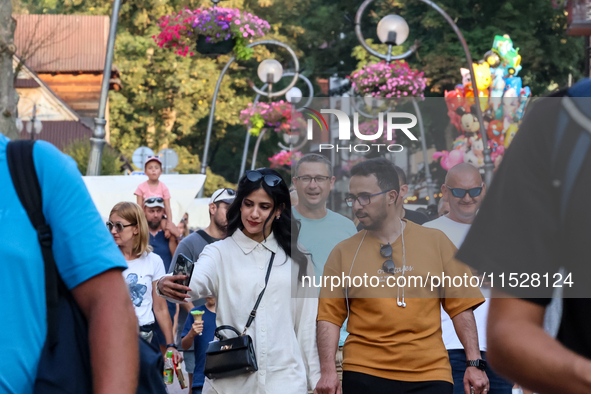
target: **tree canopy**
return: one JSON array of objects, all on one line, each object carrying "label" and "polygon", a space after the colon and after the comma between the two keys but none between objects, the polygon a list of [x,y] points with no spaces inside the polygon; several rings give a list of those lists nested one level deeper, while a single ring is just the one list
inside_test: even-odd
[{"label": "tree canopy", "polygon": [[[203,0],[126,0],[121,5],[114,63],[120,70],[123,89],[110,95],[111,144],[129,158],[137,146],[146,145],[155,150],[167,147],[176,149],[180,157],[179,173],[198,173],[205,140],[205,133],[214,89],[221,70],[231,56],[208,57],[201,55],[184,58],[157,46],[152,37],[159,31],[155,23],[159,17],[189,7],[210,6],[211,2]],[[525,0],[495,1],[473,0],[446,0],[437,2],[456,22],[466,39],[474,60],[478,60],[490,49],[494,35],[509,34],[521,52],[523,69],[520,74],[525,84],[531,87],[534,96],[543,95],[560,86],[565,86],[571,73],[575,80],[582,78],[584,50],[582,37],[566,36],[566,16],[563,9],[553,8],[551,0]],[[346,77],[368,59],[358,45],[352,21],[360,4],[360,0],[228,0],[219,4],[224,7],[236,7],[253,13],[271,23],[270,37],[289,44],[298,54],[302,73],[316,83],[317,79],[333,76]],[[400,14],[409,22],[410,37],[397,51],[404,51],[416,40],[420,40],[421,48],[408,61],[412,67],[425,72],[428,82],[426,96],[443,96],[443,91],[461,82],[460,67],[466,67],[463,50],[453,30],[437,12],[420,1],[383,0],[374,2],[367,10],[361,23],[364,36],[377,44],[376,25],[380,18],[391,13]],[[224,79],[219,94],[208,161],[211,170],[231,182],[237,181],[246,131],[245,125],[239,123],[239,114],[255,96],[250,84],[263,85],[256,76],[257,63],[267,57],[274,56],[283,61],[286,69],[291,67],[286,53],[273,47],[258,48],[250,61],[234,63]],[[17,12],[110,15],[112,0],[13,0]],[[267,157],[279,151],[277,133],[268,133],[259,150],[257,167],[268,165]],[[250,144],[249,165],[254,143],[254,137]],[[316,88],[316,96],[322,96],[320,90]],[[219,177],[215,184],[224,185]],[[430,135],[431,142],[439,140]]]}]

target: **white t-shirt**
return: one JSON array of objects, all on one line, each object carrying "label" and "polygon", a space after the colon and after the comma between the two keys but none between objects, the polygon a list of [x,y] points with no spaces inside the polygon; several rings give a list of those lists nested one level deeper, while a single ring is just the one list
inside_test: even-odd
[{"label": "white t-shirt", "polygon": [[153,282],[158,280],[166,274],[161,257],[154,253],[149,253],[145,252],[142,256],[134,260],[127,262],[128,268],[123,272],[123,276],[127,284],[131,299],[134,305],[137,318],[140,326],[142,326],[154,323],[155,319],[152,309],[153,300],[152,293]]},{"label": "white t-shirt", "polygon": [[[442,216],[437,219],[423,224],[424,227],[440,229],[452,242],[458,249],[463,242],[471,225],[457,222],[448,218],[447,216]],[[485,298],[485,302],[474,311],[474,315],[478,332],[479,346],[481,351],[486,351],[487,347],[486,337],[487,315],[488,315],[490,290],[481,288],[481,290]],[[441,307],[442,332],[442,336],[446,349],[464,349],[457,335],[452,321],[447,313]]]}]

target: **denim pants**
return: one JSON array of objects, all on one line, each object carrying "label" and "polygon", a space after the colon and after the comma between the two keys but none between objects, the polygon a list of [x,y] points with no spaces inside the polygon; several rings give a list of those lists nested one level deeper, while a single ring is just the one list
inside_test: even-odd
[{"label": "denim pants", "polygon": [[[466,357],[464,349],[455,349],[453,350],[448,350],[449,358],[452,370],[452,374],[454,382],[453,394],[465,394],[463,380],[466,369]],[[512,394],[512,390],[513,384],[510,382],[502,378],[487,365],[485,372],[489,380],[490,388],[487,394]],[[486,352],[481,352],[483,359],[486,360]]]}]

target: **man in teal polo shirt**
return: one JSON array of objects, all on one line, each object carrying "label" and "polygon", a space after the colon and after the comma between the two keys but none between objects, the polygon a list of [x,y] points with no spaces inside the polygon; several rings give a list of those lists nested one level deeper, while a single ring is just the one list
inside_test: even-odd
[{"label": "man in teal polo shirt", "polygon": [[[311,255],[315,271],[316,283],[319,283],[324,270],[324,266],[333,248],[340,242],[356,234],[357,230],[353,222],[349,219],[326,208],[326,204],[330,193],[334,186],[335,179],[333,175],[330,161],[322,155],[312,153],[304,156],[297,162],[293,181],[298,197],[298,204],[292,207],[293,217],[301,222],[301,228],[298,241]],[[348,335],[345,322],[340,330],[339,349],[337,353],[337,371],[342,379],[342,348]]]}]

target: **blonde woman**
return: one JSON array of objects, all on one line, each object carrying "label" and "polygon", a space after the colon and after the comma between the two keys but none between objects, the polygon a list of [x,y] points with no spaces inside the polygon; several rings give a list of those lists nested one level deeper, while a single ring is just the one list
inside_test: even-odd
[{"label": "blonde woman", "polygon": [[[106,224],[120,250],[128,264],[128,268],[123,273],[133,303],[140,328],[140,334],[146,341],[150,342],[153,336],[154,324],[157,321],[169,344],[174,344],[171,321],[166,302],[163,298],[157,296],[155,290],[155,284],[165,273],[163,261],[158,255],[152,252],[152,248],[149,244],[149,231],[146,219],[142,210],[139,205],[129,202],[121,202],[114,206],[110,214],[109,220]],[[166,350],[172,350],[176,359],[180,358],[176,348],[171,346]]]}]

